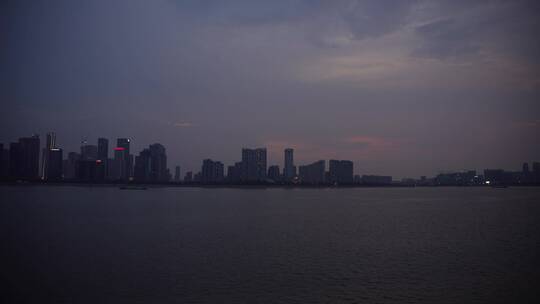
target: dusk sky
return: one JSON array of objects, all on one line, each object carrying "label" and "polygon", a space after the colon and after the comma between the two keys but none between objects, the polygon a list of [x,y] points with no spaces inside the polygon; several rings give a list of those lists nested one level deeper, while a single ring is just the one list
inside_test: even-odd
[{"label": "dusk sky", "polygon": [[81,138],[97,144],[97,137],[107,137],[114,146],[117,137],[132,137],[134,154],[151,143],[162,143],[167,149],[169,168],[179,164],[183,171],[200,169],[202,159],[211,158],[229,165],[240,160],[242,147],[268,147],[270,164],[283,165],[283,148],[295,147],[295,163],[299,165],[321,159],[349,159],[354,161],[356,174],[389,174],[397,177],[431,175],[444,171],[492,168],[519,169],[523,161],[540,161],[540,1],[476,1],[454,0],[435,1],[271,0],[194,0],[48,1],[0,1],[0,142],[5,144],[33,133],[57,132],[59,146],[67,151],[79,151]]}]

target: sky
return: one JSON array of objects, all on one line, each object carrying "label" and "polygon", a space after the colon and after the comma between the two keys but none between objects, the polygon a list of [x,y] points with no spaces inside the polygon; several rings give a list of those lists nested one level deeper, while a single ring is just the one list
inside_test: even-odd
[{"label": "sky", "polygon": [[150,144],[158,142],[166,146],[169,166],[180,165],[183,172],[199,170],[203,158],[211,158],[229,165],[240,160],[242,147],[268,147],[269,163],[283,166],[283,148],[295,148],[295,163],[299,165],[322,159],[349,159],[355,162],[355,173],[413,177],[469,169],[500,168],[518,170],[523,162],[540,161],[540,1],[395,0],[271,0],[96,0],[90,1],[62,0],[0,1],[0,142],[7,143],[34,133],[56,132],[59,146],[67,151],[78,151],[82,139],[97,143],[97,137],[108,137],[113,144],[118,137],[130,137],[136,153]]}]

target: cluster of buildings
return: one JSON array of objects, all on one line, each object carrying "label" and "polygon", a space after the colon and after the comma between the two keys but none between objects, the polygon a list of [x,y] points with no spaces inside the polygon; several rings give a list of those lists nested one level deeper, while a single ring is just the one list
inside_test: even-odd
[{"label": "cluster of buildings", "polygon": [[334,184],[353,184],[354,180],[353,162],[346,160],[329,160],[329,171],[325,170],[326,166],[326,162],[322,160],[307,165],[299,166],[298,170],[294,163],[294,150],[289,148],[284,150],[284,166],[282,172],[278,165],[267,166],[267,152],[266,148],[259,148],[253,149],[243,148],[241,155],[241,161],[235,163],[234,165],[228,166],[225,173],[223,162],[207,159],[203,160],[201,171],[197,173],[187,172],[184,179],[185,183],[204,183],[208,184],[215,183],[244,184],[270,183],[273,184],[307,184],[311,185]]},{"label": "cluster of buildings", "polygon": [[99,138],[96,145],[83,141],[80,148],[80,152],[70,152],[65,155],[63,150],[56,145],[56,133],[47,133],[46,138],[46,144],[40,152],[40,139],[38,135],[27,137],[19,138],[18,142],[11,143],[8,150],[4,149],[4,145],[0,144],[0,178],[7,180],[18,180],[35,181],[39,180],[50,181],[110,182],[125,182],[133,180],[144,182],[168,182],[171,178],[167,165],[166,149],[161,144],[154,144],[143,150],[135,157],[131,154],[129,138],[118,138],[112,154],[109,154],[109,140],[105,138]]},{"label": "cluster of buildings", "polygon": [[454,186],[494,185],[525,185],[540,184],[540,162],[532,162],[532,170],[531,170],[528,163],[523,163],[521,171],[506,171],[502,169],[485,169],[482,174],[477,174],[477,172],[473,170],[465,171],[461,172],[447,173],[440,174],[431,179],[424,177],[416,183],[419,185],[431,185]]},{"label": "cluster of buildings", "polygon": [[38,134],[21,138],[16,142],[10,143],[7,150],[0,143],[0,179],[11,181],[17,180],[34,181],[66,181],[99,183],[104,182],[172,183],[197,184],[291,184],[314,185],[355,185],[378,186],[394,185],[417,186],[470,186],[474,185],[499,184],[527,185],[540,184],[540,162],[533,162],[531,170],[528,163],[524,163],[521,171],[514,172],[497,169],[485,169],[482,175],[472,171],[440,174],[432,178],[408,179],[394,181],[391,176],[365,175],[354,175],[354,163],[349,160],[328,160],[328,171],[325,160],[320,160],[310,164],[297,166],[294,162],[294,150],[289,148],[283,151],[283,170],[277,165],[267,166],[267,148],[241,149],[241,160],[226,168],[222,162],[204,158],[200,172],[188,172],[181,178],[180,166],[176,166],[173,177],[167,165],[167,156],[165,147],[158,143],[152,144],[135,155],[130,151],[131,139],[118,137],[110,155],[109,139],[99,138],[96,145],[83,141],[79,152],[70,152],[65,155],[63,150],[57,146],[55,133],[48,133],[42,150]]}]

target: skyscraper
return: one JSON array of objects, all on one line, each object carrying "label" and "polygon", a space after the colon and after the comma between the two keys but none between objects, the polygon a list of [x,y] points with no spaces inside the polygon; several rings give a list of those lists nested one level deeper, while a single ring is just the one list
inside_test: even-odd
[{"label": "skyscraper", "polygon": [[296,173],[296,168],[294,165],[294,160],[293,153],[294,153],[293,149],[289,148],[288,148],[284,150],[284,165],[283,174],[285,181],[290,181],[295,177]]},{"label": "skyscraper", "polygon": [[214,161],[210,159],[204,159],[201,170],[201,181],[207,183],[211,183],[222,182],[224,179],[224,165],[218,161]]},{"label": "skyscraper", "polygon": [[237,162],[232,166],[228,166],[227,173],[227,181],[231,183],[237,183],[241,181],[242,168],[243,168],[242,162]]},{"label": "skyscraper", "polygon": [[17,179],[32,180],[39,179],[40,175],[39,165],[40,147],[40,140],[38,135],[34,135],[30,137],[20,138],[17,143],[11,143],[9,155],[10,159],[10,177]]},{"label": "skyscraper", "polygon": [[327,182],[334,184],[353,184],[353,162],[346,160],[329,160],[329,179]]},{"label": "skyscraper", "polygon": [[167,167],[167,161],[166,150],[164,146],[158,143],[156,143],[149,146],[150,152],[151,161],[150,166],[150,177],[152,181],[156,181],[163,182],[169,181],[170,176]]},{"label": "skyscraper", "polygon": [[139,153],[139,154],[135,159],[135,165],[134,176],[135,180],[143,182],[165,182],[170,180],[169,172],[167,168],[167,160],[165,147],[157,143],[151,145]]},{"label": "skyscraper", "polygon": [[49,153],[51,150],[56,148],[56,134],[53,132],[48,132],[46,136],[46,144],[42,151],[42,160],[41,173],[40,175],[42,179],[46,179],[46,177],[48,169]]},{"label": "skyscraper", "polygon": [[131,140],[128,138],[118,138],[117,141],[117,147],[125,149],[124,150],[124,164],[125,168],[122,170],[125,171],[126,178],[129,179],[133,174],[133,157],[130,152],[130,144]]},{"label": "skyscraper", "polygon": [[67,180],[72,180],[76,178],[77,176],[77,170],[78,162],[80,159],[80,154],[79,154],[75,152],[69,152],[68,155],[67,159],[63,161],[63,178]]},{"label": "skyscraper", "polygon": [[126,171],[127,168],[126,163],[126,156],[127,152],[125,148],[123,147],[116,147],[114,150],[114,157],[113,161],[111,165],[111,171],[110,178],[113,180],[127,181],[128,177]]},{"label": "skyscraper", "polygon": [[276,182],[281,181],[280,169],[279,166],[275,165],[274,166],[270,166],[268,169],[268,175],[267,173],[268,178]]},{"label": "skyscraper", "polygon": [[242,165],[241,180],[250,182],[257,181],[263,181],[266,179],[267,167],[267,157],[266,148],[249,149],[245,148],[242,151]]},{"label": "skyscraper", "polygon": [[0,179],[4,179],[8,177],[9,169],[9,158],[8,153],[4,148],[3,144],[0,144]]},{"label": "skyscraper", "polygon": [[300,179],[302,183],[307,184],[320,184],[324,183],[325,169],[325,160],[320,160],[316,162],[308,165],[300,166],[299,171]]},{"label": "skyscraper", "polygon": [[98,159],[98,147],[95,145],[90,145],[85,141],[83,141],[81,147],[81,160],[85,161],[89,161],[90,160],[94,161]]},{"label": "skyscraper", "polygon": [[99,160],[106,161],[108,158],[108,139],[104,138],[98,138],[98,152],[97,150],[98,156],[97,154]]},{"label": "skyscraper", "polygon": [[181,180],[181,173],[180,168],[181,170],[180,166],[176,165],[178,166],[175,166],[175,172],[174,181],[176,182],[180,182]]},{"label": "skyscraper", "polygon": [[47,153],[47,162],[46,171],[44,177],[45,180],[50,181],[60,181],[62,178],[63,172],[62,168],[63,164],[63,153],[62,149],[56,148],[50,148]]}]

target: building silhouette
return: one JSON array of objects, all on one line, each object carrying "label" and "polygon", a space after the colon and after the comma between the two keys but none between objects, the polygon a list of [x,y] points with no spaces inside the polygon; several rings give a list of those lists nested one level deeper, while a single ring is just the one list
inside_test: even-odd
[{"label": "building silhouette", "polygon": [[540,184],[540,162],[533,162],[532,167],[532,181],[537,184]]},{"label": "building silhouette", "polygon": [[[122,148],[124,149],[122,154],[123,158],[124,159],[120,162],[123,164],[124,168],[120,170],[122,172],[123,180],[127,180],[133,176],[133,169],[134,163],[133,165],[134,160],[133,156],[130,152],[130,144],[131,140],[128,138],[118,138],[117,141],[117,148]],[[115,159],[116,161],[116,156]]]},{"label": "building silhouette", "polygon": [[224,181],[224,165],[218,161],[214,161],[210,159],[204,159],[201,170],[201,182],[206,183],[216,183]]},{"label": "building silhouette", "polygon": [[193,175],[192,171],[188,171],[188,173],[187,171],[184,177],[184,183],[189,183],[193,182]]},{"label": "building silhouette", "polygon": [[329,180],[326,181],[333,184],[353,184],[353,162],[346,160],[329,160]]},{"label": "building silhouette", "polygon": [[299,175],[301,183],[306,184],[310,184],[314,185],[319,184],[323,184],[325,181],[325,160],[320,160],[308,165],[304,165],[299,167]]},{"label": "building silhouette", "polygon": [[0,144],[0,179],[7,179],[9,175],[9,151],[5,149],[3,144]]},{"label": "building silhouette", "polygon": [[108,178],[109,164],[109,140],[105,138],[98,138],[97,153],[97,159],[103,164],[102,169],[98,174],[100,180],[105,180]]},{"label": "building silhouette", "polygon": [[42,179],[46,179],[47,177],[46,176],[48,171],[49,157],[49,151],[56,148],[56,135],[54,132],[50,132],[46,134],[46,142],[45,146],[42,151],[41,173],[40,174]]},{"label": "building silhouette", "polygon": [[242,148],[242,167],[240,177],[241,181],[246,182],[260,182],[266,180],[267,162],[267,153],[266,148],[262,148],[252,149]]},{"label": "building silhouette", "polygon": [[174,181],[176,182],[180,182],[181,180],[181,167],[177,165],[176,167],[175,165],[175,172]]},{"label": "building silhouette", "polygon": [[39,179],[40,175],[39,159],[40,157],[40,140],[38,135],[34,135],[30,137],[19,138],[18,142],[10,144],[10,148],[9,157],[10,161],[9,168],[10,177],[14,179],[33,180]]},{"label": "building silhouette", "polygon": [[73,152],[69,152],[67,158],[68,159],[63,160],[63,178],[67,180],[72,180],[76,179],[77,175],[77,166],[78,162],[81,158],[79,153]]},{"label": "building silhouette", "polygon": [[243,167],[242,162],[236,162],[233,166],[228,166],[227,171],[227,176],[226,180],[230,183],[237,183],[241,181],[242,171]]},{"label": "building silhouette", "polygon": [[268,167],[268,173],[267,175],[268,179],[272,180],[275,182],[280,182],[282,179],[282,177],[280,173],[280,169],[279,166],[275,165]]},{"label": "building silhouette", "polygon": [[63,178],[63,150],[59,148],[52,148],[47,151],[47,156],[46,160],[47,164],[45,168],[44,180],[49,181],[61,181]]},{"label": "building silhouette", "polygon": [[377,186],[386,185],[391,185],[392,183],[392,176],[388,176],[368,175],[362,175],[361,179],[361,183],[365,185],[373,185]]},{"label": "building silhouette", "polygon": [[114,158],[110,164],[110,168],[109,175],[111,180],[120,181],[127,181],[128,179],[126,160],[127,150],[123,147],[115,147],[114,150]]},{"label": "building silhouette", "polygon": [[139,154],[135,159],[134,179],[139,182],[166,182],[170,180],[169,173],[167,167],[167,161],[166,150],[163,145],[157,143],[151,145],[139,153]]},{"label": "building silhouette", "polygon": [[285,181],[290,182],[296,175],[296,168],[294,165],[294,151],[292,148],[288,148],[284,150],[284,162],[283,177]]},{"label": "building silhouette", "polygon": [[98,159],[98,147],[95,145],[91,145],[84,141],[81,146],[80,151],[81,149],[81,160],[84,161],[88,161],[92,160],[94,161]]}]

